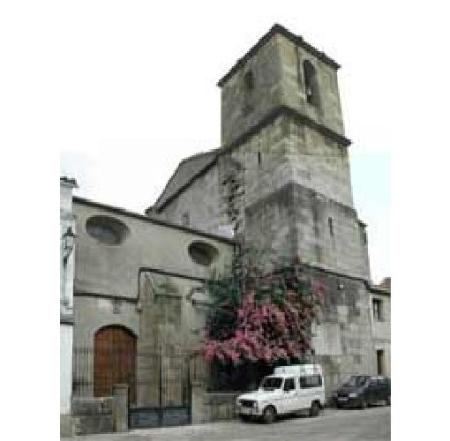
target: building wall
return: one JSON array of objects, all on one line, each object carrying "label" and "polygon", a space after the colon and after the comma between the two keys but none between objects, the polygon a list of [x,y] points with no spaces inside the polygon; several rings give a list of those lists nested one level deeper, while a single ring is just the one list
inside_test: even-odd
[{"label": "building wall", "polygon": [[[222,145],[228,144],[261,120],[271,109],[281,104],[281,85],[280,81],[281,75],[279,59],[279,52],[276,35],[270,39],[258,52],[258,56],[250,58],[247,62],[245,68],[238,71],[221,87],[221,115]],[[250,94],[246,92],[244,77],[249,70],[253,71],[254,89]],[[265,93],[259,93],[262,89]]]},{"label": "building wall", "polygon": [[75,234],[75,219],[72,212],[72,193],[73,189],[76,185],[75,181],[64,178],[60,178],[60,183],[60,417],[61,421],[60,427],[62,436],[70,436],[72,433],[72,422],[70,417],[71,411],[72,385],[72,359],[73,337],[73,289],[74,267],[74,260],[75,248],[68,255],[68,250],[65,249],[63,236],[70,227]]},{"label": "building wall", "polygon": [[[391,374],[391,305],[390,292],[382,294],[374,292],[371,292],[371,319],[373,332],[374,348],[375,355],[377,350],[383,350],[384,354],[384,358],[383,367],[385,375],[390,376]],[[382,312],[381,321],[376,319],[374,316],[373,307],[373,299],[377,299],[382,302]]]},{"label": "building wall", "polygon": [[178,197],[169,203],[159,215],[152,213],[152,215],[165,220],[182,225],[183,223],[183,216],[188,215],[190,225],[200,230],[208,232],[212,234],[220,234],[222,226],[226,224],[226,218],[224,213],[221,213],[221,200],[218,167],[215,164],[209,171],[197,179],[183,192],[182,197]]},{"label": "building wall", "polygon": [[371,374],[376,374],[376,362],[373,347],[369,298],[366,284],[363,280],[350,277],[312,269],[311,274],[325,285],[325,297],[321,315],[318,322],[313,329],[313,345],[317,359],[324,368],[327,396],[331,394],[341,383],[351,375],[364,373]]},{"label": "building wall", "polygon": [[73,333],[73,324],[60,324],[60,415],[70,415],[71,411],[72,380],[72,355]]},{"label": "building wall", "polygon": [[[291,41],[284,36],[278,35],[277,37],[279,60],[281,72],[282,98],[283,103],[297,110],[301,113],[339,133],[343,135],[344,131],[338,84],[337,70],[312,55],[302,48],[297,46]],[[320,94],[320,105],[318,108],[307,103],[305,91],[305,82],[303,64],[306,59],[314,66],[318,83],[318,87]]]},{"label": "building wall", "polygon": [[[234,245],[232,241],[210,236],[190,230],[151,221],[148,217],[132,214],[106,206],[77,198],[74,202],[77,230],[77,246],[75,284],[74,346],[79,356],[79,369],[82,387],[77,389],[77,396],[92,396],[94,385],[94,344],[96,332],[105,326],[123,326],[137,338],[137,379],[140,386],[137,391],[138,405],[149,404],[149,396],[157,397],[145,389],[157,376],[154,370],[149,370],[142,361],[147,359],[142,355],[178,351],[188,352],[196,348],[201,338],[200,331],[205,321],[208,299],[205,293],[205,281],[215,273],[222,273],[230,263]],[[123,242],[117,245],[106,245],[88,233],[87,222],[95,216],[107,216],[123,223],[128,229]],[[209,267],[199,264],[192,259],[188,251],[189,245],[197,241],[212,245],[219,252]]]},{"label": "building wall", "polygon": [[[131,216],[99,206],[91,205],[75,200],[74,207],[77,226],[77,251],[76,260],[75,291],[125,297],[129,299],[137,299],[138,273],[140,267],[149,267],[179,274],[185,274],[193,277],[208,278],[214,269],[219,270],[224,268],[230,258],[232,247],[225,239],[208,237],[195,232],[153,223],[150,219],[144,216],[138,217]],[[90,217],[99,215],[110,216],[124,223],[129,231],[125,240],[119,245],[104,245],[89,235],[86,231],[86,222]],[[210,268],[195,263],[188,254],[188,246],[196,239],[210,244],[218,250],[218,256]]]}]

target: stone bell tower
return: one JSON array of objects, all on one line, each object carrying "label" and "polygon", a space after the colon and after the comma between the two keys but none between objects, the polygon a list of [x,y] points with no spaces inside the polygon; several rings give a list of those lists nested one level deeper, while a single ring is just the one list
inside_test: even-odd
[{"label": "stone bell tower", "polygon": [[280,25],[275,25],[225,74],[218,84],[221,89],[222,147],[183,160],[149,214],[180,223],[187,213],[192,227],[218,234],[222,225],[233,226],[236,236],[248,249],[257,251],[258,263],[279,266],[299,257],[313,278],[322,282],[326,292],[323,310],[323,320],[315,326],[313,344],[316,360],[324,367],[326,387],[329,392],[349,375],[364,372],[376,374],[377,359],[372,334],[370,297],[371,285],[365,224],[359,220],[353,201],[348,150],[351,142],[345,137],[337,77],[339,66],[335,61]]},{"label": "stone bell tower", "polygon": [[348,152],[349,140],[345,138],[337,78],[338,64],[333,60],[281,26],[276,24],[244,55],[218,83],[221,89],[222,146],[230,147],[232,157],[245,165],[245,236],[254,247],[289,257],[297,256],[308,262],[366,278],[369,273],[365,225],[359,221],[353,203]]},{"label": "stone bell tower", "polygon": [[[281,26],[275,24],[231,69],[218,83],[222,90],[222,144],[229,143],[258,123],[272,111],[281,106],[286,106],[298,112],[322,129],[328,129],[338,136],[342,136],[344,132],[337,80],[337,71],[340,66],[333,60]],[[344,144],[349,142],[342,139]]]}]

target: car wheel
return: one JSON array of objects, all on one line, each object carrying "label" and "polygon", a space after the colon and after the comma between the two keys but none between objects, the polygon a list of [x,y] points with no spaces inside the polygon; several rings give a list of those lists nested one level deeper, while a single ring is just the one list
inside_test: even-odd
[{"label": "car wheel", "polygon": [[367,402],[365,398],[363,397],[361,397],[360,402],[360,409],[366,409],[367,407]]},{"label": "car wheel", "polygon": [[310,412],[309,413],[310,417],[316,417],[318,416],[320,411],[320,407],[318,403],[316,401],[311,404]]},{"label": "car wheel", "polygon": [[274,407],[273,406],[269,406],[265,408],[263,412],[263,421],[268,424],[269,424],[273,423],[276,417],[276,411]]}]

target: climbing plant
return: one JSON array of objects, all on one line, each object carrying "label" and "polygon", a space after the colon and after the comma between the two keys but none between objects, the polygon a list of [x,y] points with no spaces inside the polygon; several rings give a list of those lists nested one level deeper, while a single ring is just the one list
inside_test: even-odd
[{"label": "climbing plant", "polygon": [[210,282],[208,288],[213,300],[213,306],[205,327],[202,351],[205,360],[220,370],[237,371],[271,366],[282,363],[292,363],[303,359],[312,353],[311,342],[311,324],[318,316],[319,308],[323,301],[324,288],[321,284],[310,279],[305,272],[299,260],[281,265],[278,269],[267,272],[246,255],[236,253],[229,276],[217,278]]}]

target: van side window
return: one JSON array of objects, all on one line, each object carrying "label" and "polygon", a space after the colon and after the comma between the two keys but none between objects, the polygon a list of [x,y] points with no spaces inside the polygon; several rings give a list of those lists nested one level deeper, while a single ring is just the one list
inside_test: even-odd
[{"label": "van side window", "polygon": [[318,387],[322,386],[322,377],[319,375],[307,375],[309,376],[304,376],[300,377],[300,387],[303,388],[309,388]]},{"label": "van side window", "polygon": [[285,380],[284,387],[284,391],[288,391],[296,389],[295,388],[294,378],[288,378]]}]

